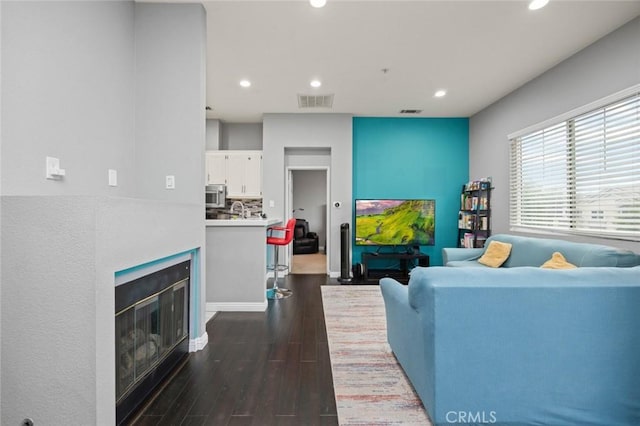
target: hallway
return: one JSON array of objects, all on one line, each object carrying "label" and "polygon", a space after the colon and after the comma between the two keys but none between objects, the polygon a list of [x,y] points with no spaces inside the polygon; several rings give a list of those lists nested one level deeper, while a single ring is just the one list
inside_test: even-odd
[{"label": "hallway", "polygon": [[326,259],[326,255],[323,253],[316,253],[314,254],[309,254],[293,255],[291,265],[291,274],[327,274]]}]

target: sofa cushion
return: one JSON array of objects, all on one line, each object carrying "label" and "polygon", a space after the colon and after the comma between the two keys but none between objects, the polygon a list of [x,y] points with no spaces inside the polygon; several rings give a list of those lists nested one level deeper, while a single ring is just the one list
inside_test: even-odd
[{"label": "sofa cushion", "polygon": [[552,269],[572,269],[576,268],[576,266],[566,261],[562,253],[558,252],[554,252],[551,258],[543,264],[542,263],[541,268]]},{"label": "sofa cushion", "polygon": [[506,261],[510,254],[512,248],[512,244],[498,241],[491,241],[487,249],[483,255],[478,259],[478,262],[484,265],[495,268],[499,267]]}]

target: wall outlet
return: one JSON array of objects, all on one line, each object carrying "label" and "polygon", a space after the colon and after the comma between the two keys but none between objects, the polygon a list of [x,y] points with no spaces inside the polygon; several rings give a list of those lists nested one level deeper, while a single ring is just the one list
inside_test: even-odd
[{"label": "wall outlet", "polygon": [[175,176],[173,175],[167,175],[166,178],[166,189],[175,189]]}]

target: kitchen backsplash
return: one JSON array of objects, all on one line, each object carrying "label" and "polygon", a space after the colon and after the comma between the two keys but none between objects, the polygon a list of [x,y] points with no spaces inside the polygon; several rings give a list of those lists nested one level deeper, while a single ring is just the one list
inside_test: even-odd
[{"label": "kitchen backsplash", "polygon": [[[262,199],[240,199],[226,198],[226,206],[224,209],[218,208],[211,209],[207,209],[207,216],[213,216],[219,214],[229,213],[229,211],[233,202],[238,201],[242,202],[244,204],[246,212],[250,212],[251,217],[259,217],[262,213]],[[236,213],[239,213],[239,209],[236,207]]]}]

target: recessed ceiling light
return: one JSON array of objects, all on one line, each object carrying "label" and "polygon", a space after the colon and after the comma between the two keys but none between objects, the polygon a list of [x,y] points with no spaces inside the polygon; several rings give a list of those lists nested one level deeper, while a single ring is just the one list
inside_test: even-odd
[{"label": "recessed ceiling light", "polygon": [[440,98],[445,96],[447,92],[445,91],[447,90],[439,90],[434,93],[434,97],[436,97]]},{"label": "recessed ceiling light", "polygon": [[243,79],[245,80],[241,80],[239,83],[241,87],[247,88],[251,86],[251,82],[249,80]]},{"label": "recessed ceiling light", "polygon": [[322,84],[320,80],[315,79],[310,82],[310,86],[315,88],[319,88]]},{"label": "recessed ceiling light", "polygon": [[327,0],[309,0],[310,5],[316,8],[321,8],[325,6]]},{"label": "recessed ceiling light", "polygon": [[549,0],[533,0],[529,3],[528,8],[531,10],[537,10],[542,8],[548,4]]}]

